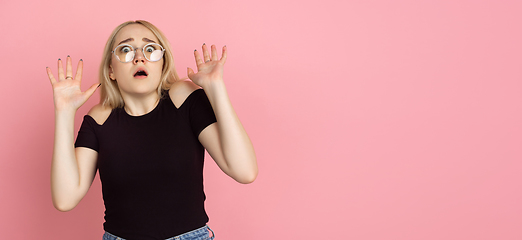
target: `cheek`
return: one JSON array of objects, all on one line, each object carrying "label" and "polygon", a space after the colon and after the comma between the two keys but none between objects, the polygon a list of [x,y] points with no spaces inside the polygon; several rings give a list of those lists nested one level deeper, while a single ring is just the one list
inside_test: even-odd
[{"label": "cheek", "polygon": [[116,77],[121,76],[119,77],[124,76],[124,75],[127,71],[127,70],[123,64],[117,60],[112,59],[112,68],[113,72]]},{"label": "cheek", "polygon": [[153,68],[155,73],[156,74],[161,77],[163,68],[163,61],[160,61],[155,63]]},{"label": "cheek", "polygon": [[118,66],[117,68],[117,61],[116,63],[113,57],[110,62],[110,65],[109,72],[115,74],[117,73]]}]

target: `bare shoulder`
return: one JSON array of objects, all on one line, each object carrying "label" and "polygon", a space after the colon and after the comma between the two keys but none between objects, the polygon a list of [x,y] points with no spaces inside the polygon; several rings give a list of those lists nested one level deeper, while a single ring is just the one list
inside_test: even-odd
[{"label": "bare shoulder", "polygon": [[177,81],[171,85],[169,92],[169,95],[171,99],[175,106],[179,108],[190,94],[194,91],[201,88],[190,80],[186,79],[187,80],[181,80]]},{"label": "bare shoulder", "polygon": [[110,107],[104,106],[100,103],[92,107],[88,113],[99,125],[103,125],[103,124],[107,119],[112,111],[112,110]]}]

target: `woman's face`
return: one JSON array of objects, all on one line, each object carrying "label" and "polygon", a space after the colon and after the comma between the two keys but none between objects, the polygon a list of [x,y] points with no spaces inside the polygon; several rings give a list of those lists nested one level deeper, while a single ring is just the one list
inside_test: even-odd
[{"label": "woman's face", "polygon": [[158,40],[152,32],[147,28],[140,24],[130,24],[121,29],[115,38],[115,43],[112,47],[112,49],[121,44],[127,44],[136,49],[134,58],[131,62],[123,63],[119,61],[113,53],[109,73],[110,79],[117,81],[120,90],[122,94],[139,95],[154,93],[159,85],[161,77],[164,59],[162,57],[160,61],[151,62],[145,57],[142,51],[143,47],[150,43],[155,43],[159,44]]}]

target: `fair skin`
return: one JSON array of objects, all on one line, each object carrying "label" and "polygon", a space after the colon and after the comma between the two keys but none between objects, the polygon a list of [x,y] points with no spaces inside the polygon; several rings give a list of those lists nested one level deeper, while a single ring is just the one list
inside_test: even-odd
[{"label": "fair skin", "polygon": [[[191,93],[202,87],[210,101],[218,121],[210,125],[203,130],[198,137],[200,141],[223,172],[238,182],[245,184],[253,182],[257,176],[258,171],[256,158],[253,146],[247,134],[239,120],[230,102],[223,79],[223,68],[228,54],[224,46],[221,59],[218,58],[217,49],[213,44],[209,53],[207,46],[202,46],[203,59],[198,51],[194,51],[197,68],[197,72],[187,67],[187,74],[191,81],[180,81],[173,83],[169,91],[169,95],[176,107],[180,106]],[[66,72],[63,71],[62,61],[58,60],[58,80],[53,75],[48,67],[47,72],[53,88],[55,108],[55,140],[51,171],[51,188],[53,203],[56,208],[61,211],[68,211],[74,208],[86,194],[91,185],[96,173],[97,152],[91,149],[82,147],[74,148],[74,116],[77,110],[95,91],[99,84],[94,84],[84,92],[79,89],[82,75],[83,61],[79,62],[76,74],[72,79],[66,76],[72,76],[72,61],[68,56],[66,64]],[[156,62],[149,62],[139,49],[133,61],[128,63],[121,63],[113,56],[110,68],[110,78],[117,82],[125,104],[125,110],[131,115],[137,116],[145,114],[153,110],[157,104],[159,97],[156,91],[161,77],[163,59]],[[115,38],[117,46],[122,40],[136,48],[141,48],[152,41],[160,43],[151,31],[139,24],[131,24],[121,29]],[[111,109],[98,104],[91,109],[88,114],[93,117],[98,124],[102,125],[109,116]],[[145,69],[148,74],[146,78],[135,78],[134,74],[138,68]]]}]

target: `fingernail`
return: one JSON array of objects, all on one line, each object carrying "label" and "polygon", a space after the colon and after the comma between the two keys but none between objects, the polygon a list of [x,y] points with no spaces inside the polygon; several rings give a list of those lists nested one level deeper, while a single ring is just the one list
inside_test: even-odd
[{"label": "fingernail", "polygon": [[196,51],[197,51],[197,49],[193,50]]},{"label": "fingernail", "polygon": [[57,59],[60,61],[61,59],[62,58]]},{"label": "fingernail", "polygon": [[83,59],[80,59],[80,61],[83,61]]},{"label": "fingernail", "polygon": [[205,45],[205,43],[202,44]]},{"label": "fingernail", "polygon": [[70,55],[66,56],[69,57],[70,57]]},{"label": "fingernail", "polygon": [[101,85],[101,83],[100,83],[97,88],[99,88]]}]

